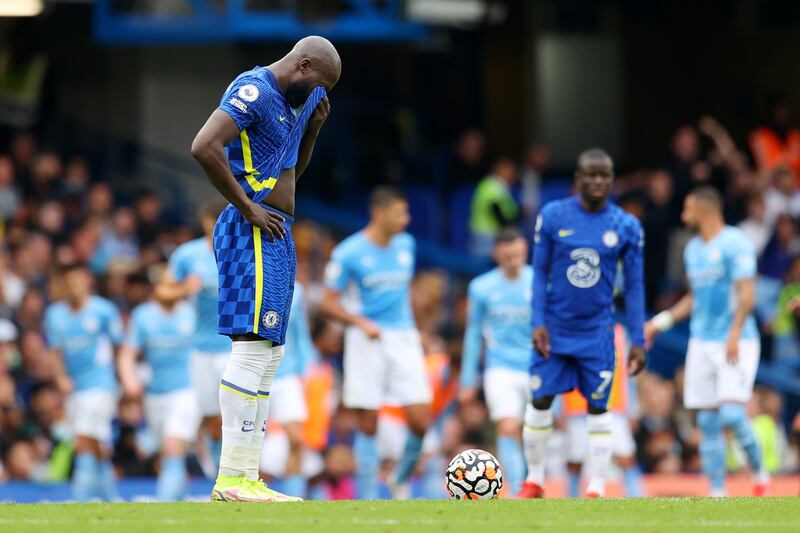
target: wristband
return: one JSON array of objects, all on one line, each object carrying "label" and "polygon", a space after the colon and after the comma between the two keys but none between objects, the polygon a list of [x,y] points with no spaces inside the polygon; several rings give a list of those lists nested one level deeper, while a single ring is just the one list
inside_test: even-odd
[{"label": "wristband", "polygon": [[669,311],[663,311],[655,315],[651,320],[651,322],[656,329],[660,332],[663,332],[668,330],[673,327],[674,321],[673,314]]}]

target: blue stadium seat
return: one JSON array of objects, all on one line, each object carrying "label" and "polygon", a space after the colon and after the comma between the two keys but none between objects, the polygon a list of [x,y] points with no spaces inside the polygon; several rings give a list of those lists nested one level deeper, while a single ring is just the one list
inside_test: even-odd
[{"label": "blue stadium seat", "polygon": [[548,202],[570,196],[573,183],[571,179],[558,179],[556,180],[545,180],[541,187],[540,206],[544,206]]},{"label": "blue stadium seat", "polygon": [[466,186],[461,186],[455,189],[450,196],[449,212],[448,219],[449,244],[452,249],[464,253],[468,253],[470,237],[469,225],[470,211],[472,198],[475,190],[475,186],[470,185]]},{"label": "blue stadium seat", "polygon": [[432,241],[438,241],[440,221],[440,213],[438,195],[437,191],[432,187],[417,185],[406,186],[404,191],[407,196],[411,218],[411,222],[407,230],[416,238]]}]

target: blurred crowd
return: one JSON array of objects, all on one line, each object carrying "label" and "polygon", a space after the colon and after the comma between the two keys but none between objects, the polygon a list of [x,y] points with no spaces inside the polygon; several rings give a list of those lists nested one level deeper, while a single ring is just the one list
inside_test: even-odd
[{"label": "blurred crowd", "polygon": [[[132,309],[149,298],[157,275],[175,247],[202,234],[197,219],[166,225],[166,209],[156,191],[145,190],[121,199],[100,176],[92,176],[87,159],[41,147],[32,134],[16,134],[0,156],[0,457],[0,480],[65,481],[70,475],[73,446],[64,408],[64,395],[57,378],[56,355],[47,349],[41,326],[46,305],[62,296],[58,271],[68,264],[87,263],[95,276],[95,291],[115,303],[126,322]],[[771,120],[738,143],[710,116],[677,128],[661,163],[617,176],[615,201],[640,219],[646,231],[646,286],[648,308],[655,311],[668,307],[683,292],[682,248],[690,236],[680,223],[681,202],[694,184],[713,184],[726,196],[726,221],[740,226],[751,238],[759,256],[757,317],[764,339],[763,358],[780,362],[791,373],[800,367],[800,231],[800,131],[791,127],[789,108],[783,100],[774,102]],[[312,338],[321,358],[307,384],[307,397],[316,399],[303,432],[308,454],[304,469],[320,498],[352,497],[354,415],[338,405],[343,331],[317,314],[323,290],[323,273],[335,240],[333,231],[312,221],[299,221],[294,228],[298,260],[298,281],[304,285]],[[423,481],[428,473],[441,494],[441,473],[448,459],[466,447],[494,448],[494,430],[481,396],[475,401],[459,403],[457,388],[462,341],[466,318],[466,280],[436,269],[417,272],[411,300],[428,358],[436,421],[418,469]],[[489,165],[484,136],[479,130],[467,130],[454,145],[454,149],[435,166],[436,180],[443,190],[468,183],[475,187],[469,220],[472,254],[486,255],[499,228],[514,223],[530,233],[541,202],[542,187],[554,179],[546,145],[532,145],[521,162],[505,157]],[[681,407],[681,371],[671,380],[650,372],[632,381],[627,412],[637,446],[637,460],[643,472],[699,472],[698,435],[692,416]],[[771,472],[796,472],[799,424],[787,424],[786,395],[760,386],[749,407]],[[158,466],[140,399],[121,397],[115,427],[113,461],[119,477],[154,476]],[[385,436],[381,452],[387,467],[398,455],[391,445],[404,422],[389,405],[381,415]],[[263,466],[266,475],[279,477],[283,466],[275,463],[281,444],[266,445]],[[193,475],[208,475],[203,442],[199,442],[190,455]],[[551,472],[563,475],[566,459],[555,437]],[[739,451],[731,447],[728,466],[734,471],[744,467]],[[279,440],[280,428],[274,425],[269,432]]]}]

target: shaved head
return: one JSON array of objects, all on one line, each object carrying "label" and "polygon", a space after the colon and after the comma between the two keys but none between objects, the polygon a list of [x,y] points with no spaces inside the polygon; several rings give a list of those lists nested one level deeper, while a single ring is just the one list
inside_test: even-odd
[{"label": "shaved head", "polygon": [[599,166],[606,166],[613,169],[613,160],[607,152],[600,148],[590,148],[580,153],[577,162],[577,169],[586,169],[592,166],[598,165]]},{"label": "shaved head", "polygon": [[269,67],[276,76],[284,89],[285,95],[291,106],[295,108],[302,106],[314,88],[322,85],[327,91],[331,91],[338,81],[341,74],[341,59],[336,49],[330,41],[320,36],[308,36],[297,42],[289,53],[276,63]]}]

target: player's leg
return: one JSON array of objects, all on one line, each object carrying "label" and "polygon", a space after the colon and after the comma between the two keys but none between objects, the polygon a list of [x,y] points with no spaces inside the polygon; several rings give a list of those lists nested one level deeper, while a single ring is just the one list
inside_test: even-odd
[{"label": "player's leg", "polygon": [[402,457],[398,463],[394,474],[390,479],[390,486],[395,497],[405,498],[409,492],[407,485],[421,455],[424,437],[431,424],[430,404],[432,400],[432,395],[425,365],[425,361],[420,334],[415,330],[385,332],[384,347],[388,362],[387,375],[388,380],[387,395],[387,403],[403,406],[409,429],[406,439]]},{"label": "player's leg", "polygon": [[109,501],[117,499],[116,476],[110,460],[111,456],[111,448],[105,444],[111,441],[111,424],[117,403],[113,394],[99,390],[90,390],[76,393],[70,398],[68,409],[73,430],[76,436],[75,469],[73,479],[73,489],[76,499],[83,501],[96,497]]},{"label": "player's leg", "polygon": [[360,329],[351,327],[345,331],[344,346],[344,368],[343,401],[345,406],[355,410],[358,421],[358,429],[355,436],[353,450],[356,460],[356,491],[358,499],[378,499],[378,476],[380,465],[376,435],[377,429],[377,412],[384,399],[386,369],[384,349],[381,340],[370,340]]},{"label": "player's leg", "polygon": [[603,497],[612,455],[612,414],[608,412],[607,407],[613,382],[615,359],[613,343],[613,337],[609,337],[606,342],[598,345],[596,354],[575,360],[579,367],[579,390],[587,400],[588,407],[587,422],[587,455],[585,465],[588,480],[587,497]]},{"label": "player's leg", "polygon": [[279,346],[273,346],[269,364],[267,366],[261,378],[257,392],[257,411],[255,421],[256,430],[253,433],[251,444],[253,457],[253,462],[248,467],[247,475],[250,479],[259,480],[261,450],[266,433],[268,422],[271,389],[275,374],[285,354],[284,344]]},{"label": "player's leg", "polygon": [[760,347],[757,339],[740,341],[738,362],[734,365],[729,364],[721,366],[718,373],[719,407],[719,416],[722,427],[730,430],[747,456],[748,462],[753,479],[755,495],[762,496],[766,493],[770,476],[763,464],[761,449],[757,440],[746,409],[746,403],[751,399],[753,386],[759,359]]},{"label": "player's leg", "polygon": [[[270,418],[280,423],[285,433],[288,445],[288,450],[282,473],[284,490],[287,495],[298,497],[306,497],[306,480],[302,473],[302,459],[304,451],[302,436],[302,423],[307,419],[308,415],[301,376],[293,375],[274,381],[270,394]],[[263,453],[264,457],[269,456]]]},{"label": "player's leg", "polygon": [[207,460],[203,461],[203,469],[208,477],[214,477],[218,471],[222,440],[221,428],[222,424],[218,400],[218,388],[224,372],[228,354],[210,354],[193,351],[190,358],[190,366],[192,383],[196,396],[197,403],[202,419],[200,429],[201,439],[205,446],[208,454]]},{"label": "player's leg", "polygon": [[75,439],[75,454],[72,484],[73,494],[77,501],[85,502],[96,496],[99,492],[99,484],[100,474],[98,456],[100,455],[99,444],[96,440],[86,436],[81,435],[77,435]]},{"label": "player's leg", "polygon": [[570,359],[552,353],[547,359],[535,353],[532,361],[530,383],[532,400],[526,408],[523,431],[523,447],[528,471],[526,479],[517,498],[534,498],[543,497],[545,474],[545,459],[547,444],[553,428],[553,414],[551,408],[556,394],[572,390],[577,384],[576,368]]},{"label": "player's leg", "polygon": [[188,476],[186,469],[186,455],[189,444],[196,439],[200,416],[193,391],[185,390],[163,395],[150,403],[150,417],[156,420],[158,425],[158,434],[163,436],[161,448],[160,466],[157,484],[157,498],[161,501],[181,501],[185,496]]},{"label": "player's leg", "polygon": [[[699,448],[703,471],[709,479],[711,486],[711,496],[725,496],[725,446],[719,414],[717,410],[718,399],[717,382],[717,367],[723,363],[725,347],[723,343],[708,343],[697,339],[690,339],[687,351],[684,380],[684,404],[687,409],[697,410],[697,424],[701,434],[701,440]],[[712,356],[714,351],[720,358],[717,363]],[[722,344],[722,351],[718,350],[720,344]]]},{"label": "player's leg", "polygon": [[582,472],[582,467],[587,455],[587,433],[586,416],[582,415],[573,415],[567,417],[566,423],[567,457],[568,495],[571,499],[579,497]]},{"label": "player's leg", "polygon": [[506,490],[508,494],[518,494],[524,479],[526,467],[521,442],[522,423],[529,398],[529,373],[500,368],[490,368],[484,374],[483,386],[490,418],[495,423],[496,435],[496,443],[498,458],[503,467]]},{"label": "player's leg", "polygon": [[623,483],[626,497],[640,497],[644,496],[644,489],[642,485],[642,473],[637,461],[636,454],[636,444],[632,434],[630,422],[624,415],[617,413],[612,413],[612,436],[613,440],[612,451],[613,461],[623,470]]}]

